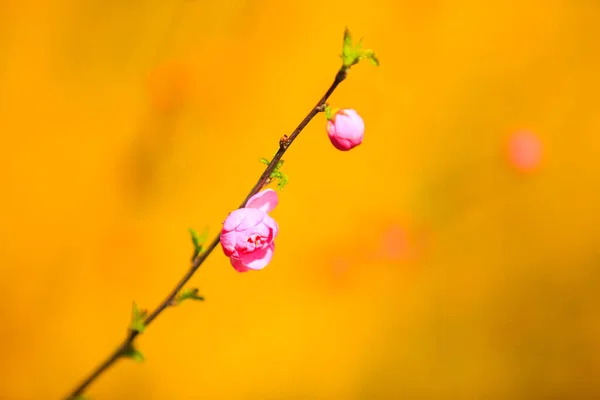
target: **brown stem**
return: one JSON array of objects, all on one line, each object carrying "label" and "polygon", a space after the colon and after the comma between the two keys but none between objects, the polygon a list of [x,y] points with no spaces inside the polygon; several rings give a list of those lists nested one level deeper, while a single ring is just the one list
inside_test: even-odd
[{"label": "brown stem", "polygon": [[[295,139],[312,119],[316,115],[323,110],[327,100],[337,87],[347,76],[347,67],[342,67],[336,75],[334,81],[324,95],[286,140],[280,141],[279,149],[255,185],[242,203],[239,208],[244,207],[248,200],[252,196],[262,189],[284,154]],[[215,237],[206,250],[197,256],[193,261],[190,268],[169,293],[163,301],[145,318],[144,323],[146,327],[152,323],[165,309],[169,307],[180,291],[191,278],[206,259],[217,246],[220,240],[220,234]],[[122,357],[125,351],[131,347],[139,332],[130,330],[121,344],[74,389],[69,394],[65,399],[69,400],[73,400],[82,395],[90,385],[101,375]]]}]

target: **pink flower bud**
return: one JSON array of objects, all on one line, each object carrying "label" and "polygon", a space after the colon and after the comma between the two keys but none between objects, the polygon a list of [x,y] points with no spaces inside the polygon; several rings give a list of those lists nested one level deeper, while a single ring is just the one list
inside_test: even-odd
[{"label": "pink flower bud", "polygon": [[231,212],[224,223],[220,238],[220,242],[225,255],[230,258],[230,262],[238,272],[245,272],[251,270],[259,270],[263,268],[271,261],[274,251],[274,240],[278,232],[278,224],[267,213],[274,209],[278,202],[277,193],[271,189],[267,189],[256,194],[249,199],[245,207]]},{"label": "pink flower bud", "polygon": [[344,151],[350,150],[362,143],[364,135],[364,123],[362,119],[354,109],[341,109],[336,112],[327,124],[327,132],[331,142],[337,149]]},{"label": "pink flower bud", "polygon": [[521,131],[511,135],[508,145],[508,152],[509,162],[520,171],[525,172],[529,172],[535,170],[541,162],[542,154],[542,145],[540,139],[532,133],[527,131]]}]

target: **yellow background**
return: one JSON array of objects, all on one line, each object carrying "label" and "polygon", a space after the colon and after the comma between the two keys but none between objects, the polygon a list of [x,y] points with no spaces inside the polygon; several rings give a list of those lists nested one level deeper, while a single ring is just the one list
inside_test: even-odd
[{"label": "yellow background", "polygon": [[[152,309],[187,268],[191,250],[187,227],[208,228],[214,236],[228,212],[240,203],[263,169],[256,159],[274,154],[280,136],[291,131],[326,90],[339,66],[342,34],[346,25],[380,56],[380,69],[361,62],[331,98],[331,106],[356,108],[366,122],[364,144],[348,153],[336,151],[326,137],[324,115],[318,115],[289,150],[284,168],[291,180],[273,214],[281,229],[273,262],[261,272],[238,274],[218,248],[192,280],[207,299],[204,303],[186,303],[161,315],[137,343],[148,360],[142,365],[125,359],[90,387],[93,399],[474,399],[600,398],[600,133],[600,3],[594,0],[466,1],[227,1],[1,0],[0,5],[0,253],[0,399],[49,399],[62,397],[124,337],[132,301]],[[534,132],[543,143],[543,162],[535,172],[523,175],[506,163],[505,146],[508,136],[519,129]]]}]

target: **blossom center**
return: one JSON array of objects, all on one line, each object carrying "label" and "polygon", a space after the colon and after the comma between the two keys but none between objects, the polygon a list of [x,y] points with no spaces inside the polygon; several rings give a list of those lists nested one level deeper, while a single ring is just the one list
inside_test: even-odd
[{"label": "blossom center", "polygon": [[263,244],[266,243],[266,239],[261,236],[257,234],[255,234],[248,237],[247,240],[248,243],[252,243],[258,246]]}]

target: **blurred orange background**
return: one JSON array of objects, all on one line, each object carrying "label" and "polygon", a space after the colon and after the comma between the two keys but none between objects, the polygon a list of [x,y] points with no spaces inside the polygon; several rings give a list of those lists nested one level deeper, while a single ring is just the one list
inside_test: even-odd
[{"label": "blurred orange background", "polygon": [[[89,389],[92,399],[486,399],[600,398],[600,184],[598,158],[600,147],[600,3],[592,0],[472,1],[206,1],[6,0],[0,1],[0,177],[4,193],[0,198],[0,313],[0,399],[47,399],[63,397],[124,338],[133,300],[147,308],[155,307],[187,269],[192,249],[187,229],[209,227],[211,237],[219,232],[224,217],[241,202],[263,169],[257,158],[272,156],[282,135],[291,132],[329,86],[340,64],[341,41],[345,25],[379,55],[381,68],[360,63],[330,99],[331,106],[355,108],[366,121],[365,143],[348,153],[336,151],[326,137],[324,115],[318,115],[284,156],[291,183],[282,191],[274,216],[281,228],[273,261],[264,271],[238,274],[218,247],[191,282],[208,300],[166,310],[138,340],[147,362],[121,361]],[[519,171],[505,154],[509,136],[518,131],[533,132],[542,144],[542,162],[532,171]]]}]

